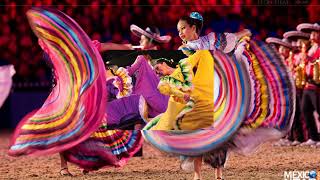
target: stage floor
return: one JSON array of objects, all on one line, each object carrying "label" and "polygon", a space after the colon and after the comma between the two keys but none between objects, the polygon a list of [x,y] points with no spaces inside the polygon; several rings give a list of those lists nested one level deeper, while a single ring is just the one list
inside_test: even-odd
[{"label": "stage floor", "polygon": [[[245,157],[230,153],[224,174],[226,179],[284,179],[284,171],[291,171],[295,170],[304,171],[316,169],[320,169],[320,162],[319,149],[307,147],[274,147],[269,143],[262,146],[255,154]],[[115,180],[142,179],[171,180],[192,179],[193,175],[190,173],[186,173],[179,169],[179,162],[177,158],[163,154],[147,145],[143,147],[143,157],[133,157],[126,166],[120,169],[111,168],[107,168],[92,172],[87,175],[82,175],[81,170],[74,165],[70,165],[70,171],[75,175],[77,179],[109,179]],[[59,172],[60,167],[59,164],[60,160],[58,154],[49,156],[37,157],[21,157],[19,158],[9,157],[6,152],[7,151],[10,133],[1,131],[0,136],[0,179],[55,179],[59,178],[64,179],[72,179],[67,177],[60,177]],[[205,165],[203,169],[203,179],[214,179],[213,169]]]}]

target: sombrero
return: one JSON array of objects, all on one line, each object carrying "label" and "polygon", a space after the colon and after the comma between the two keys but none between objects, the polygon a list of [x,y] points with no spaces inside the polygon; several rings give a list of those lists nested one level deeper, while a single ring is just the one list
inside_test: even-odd
[{"label": "sombrero", "polygon": [[269,44],[274,44],[281,45],[288,48],[292,49],[293,47],[291,43],[288,39],[285,38],[281,39],[273,37],[270,37],[266,39],[266,42]]},{"label": "sombrero", "polygon": [[313,24],[309,23],[301,23],[303,24],[299,24],[297,27],[297,30],[300,31],[304,32],[309,33],[312,31],[320,31],[320,25],[316,23]]},{"label": "sombrero", "polygon": [[289,31],[285,33],[284,32],[283,37],[292,41],[296,41],[298,39],[308,39],[310,38],[310,34],[308,33],[303,32],[299,31]]},{"label": "sombrero", "polygon": [[167,35],[163,36],[160,36],[160,34],[159,30],[155,30],[158,32],[152,32],[150,28],[148,27],[144,30],[137,26],[133,24],[133,25],[130,26],[130,29],[133,34],[139,37],[142,35],[143,35],[160,43],[167,43],[171,40],[171,36]]}]

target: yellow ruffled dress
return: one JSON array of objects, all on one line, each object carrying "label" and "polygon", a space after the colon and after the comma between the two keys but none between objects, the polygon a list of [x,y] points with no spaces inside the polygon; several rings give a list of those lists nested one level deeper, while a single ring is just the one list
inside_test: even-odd
[{"label": "yellow ruffled dress", "polygon": [[[187,58],[180,61],[179,66],[169,77],[161,78],[158,88],[162,94],[170,95],[167,111],[162,114],[159,121],[150,130],[193,130],[205,128],[212,126],[214,121],[214,59],[210,52],[206,50],[199,50]],[[194,103],[192,108],[186,111],[187,102],[185,102],[183,98],[186,92],[188,93]]]}]

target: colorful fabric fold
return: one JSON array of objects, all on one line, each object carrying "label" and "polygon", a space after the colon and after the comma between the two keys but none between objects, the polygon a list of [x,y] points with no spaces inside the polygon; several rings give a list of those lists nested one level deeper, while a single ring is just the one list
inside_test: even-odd
[{"label": "colorful fabric fold", "polygon": [[20,122],[15,131],[10,145],[9,154],[13,156],[34,154],[32,155],[46,155],[63,151],[72,147],[86,140],[101,124],[101,120],[105,117],[106,101],[105,73],[104,64],[100,55],[89,38],[76,22],[61,12],[56,10],[44,8],[33,8],[26,13],[30,24],[33,31],[39,39],[39,43],[44,51],[48,54],[52,62],[57,80],[57,84],[52,91],[40,109],[27,116]]},{"label": "colorful fabric fold", "polygon": [[107,118],[108,126],[112,126],[115,127],[121,125],[130,124],[130,122],[142,121],[146,121],[148,113],[148,110],[146,102],[142,95],[131,95],[129,96],[114,100],[108,103],[106,110],[106,114]]},{"label": "colorful fabric fold", "polygon": [[119,89],[119,91],[117,95],[117,98],[125,97],[131,95],[132,93],[132,87],[133,89],[132,82],[132,78],[128,75],[128,71],[125,68],[121,67],[120,68],[119,67],[115,73],[115,76],[119,77],[120,82],[114,81],[114,85]]},{"label": "colorful fabric fold", "polygon": [[[216,98],[214,105],[215,105],[211,112],[219,115],[214,117],[217,122],[214,127],[200,130],[178,131],[151,131],[146,129],[153,127],[149,125],[154,122],[152,121],[148,123],[143,133],[144,138],[153,145],[163,151],[176,154],[194,156],[203,154],[219,147],[230,140],[240,127],[247,113],[249,102],[245,95],[246,94],[250,94],[249,82],[245,80],[250,78],[244,62],[233,59],[218,50],[210,54],[214,60],[214,69],[220,80],[220,84],[216,85],[218,88],[212,86],[212,90],[214,88],[220,90],[217,92],[213,92],[219,94]],[[215,96],[212,93],[212,102]],[[215,74],[212,70],[212,76]],[[159,115],[155,120],[162,115]],[[202,53],[206,55],[208,53]]]},{"label": "colorful fabric fold", "polygon": [[72,148],[68,150],[63,153],[67,161],[71,162],[79,166],[84,169],[89,170],[97,170],[103,167],[120,167],[124,166],[127,162],[136,152],[140,150],[141,146],[142,146],[143,138],[140,131],[136,130],[107,130],[106,126],[102,125],[89,139]]},{"label": "colorful fabric fold", "polygon": [[214,71],[214,82],[216,83],[214,89],[214,123],[213,127],[195,131],[148,131],[161,120],[161,115],[153,119],[145,128],[143,135],[147,141],[159,149],[167,152],[181,155],[196,156],[218,149],[225,145],[240,153],[247,154],[256,149],[259,145],[268,141],[278,139],[285,135],[291,127],[295,110],[295,89],[293,81],[288,69],[283,61],[275,50],[262,42],[252,40],[247,44],[243,44],[244,48],[239,47],[236,49],[237,53],[230,57],[219,51],[212,52],[215,62]]},{"label": "colorful fabric fold", "polygon": [[0,109],[1,107],[8,96],[10,92],[12,84],[12,77],[15,73],[15,71],[13,65],[7,65],[3,66],[0,66]]},{"label": "colorful fabric fold", "polygon": [[252,100],[250,104],[250,109],[242,127],[233,140],[234,148],[233,150],[243,154],[249,154],[256,150],[259,145],[265,142],[280,139],[291,129],[296,107],[296,94],[294,82],[287,66],[276,50],[268,45],[262,42],[251,40],[243,53],[242,60],[247,61],[251,68],[250,70],[251,84],[253,91],[252,95]]}]

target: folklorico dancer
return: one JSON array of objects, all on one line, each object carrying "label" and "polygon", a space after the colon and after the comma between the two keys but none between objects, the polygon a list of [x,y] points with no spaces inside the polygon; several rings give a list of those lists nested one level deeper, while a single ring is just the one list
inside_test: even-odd
[{"label": "folklorico dancer", "polygon": [[160,33],[159,29],[156,27],[148,27],[144,30],[141,28],[133,24],[130,27],[131,32],[136,36],[140,38],[140,39],[139,43],[141,44],[134,49],[151,50],[159,50],[160,48],[160,44],[164,44],[168,43],[171,39],[171,36],[167,35],[161,36]]},{"label": "folklorico dancer", "polygon": [[[146,125],[145,130],[151,129],[168,130],[181,130],[179,131],[143,131],[144,138],[153,145],[163,151],[187,157],[182,162],[182,168],[194,169],[194,179],[201,179],[200,173],[202,158],[210,165],[219,169],[216,178],[221,179],[227,149],[234,150],[240,153],[247,154],[255,150],[257,146],[266,141],[279,139],[285,135],[291,127],[295,109],[295,90],[289,71],[274,49],[261,42],[252,41],[246,42],[247,38],[240,37],[251,34],[247,31],[236,33],[210,33],[206,36],[199,37],[204,18],[198,13],[194,12],[188,16],[181,18],[178,23],[179,36],[183,41],[181,48],[189,57],[180,61],[178,67],[171,75],[160,78],[159,91],[170,95],[167,111],[152,120]],[[198,92],[205,92],[207,97],[202,97],[203,93]],[[211,109],[212,115],[205,111]]]},{"label": "folklorico dancer", "polygon": [[316,142],[320,140],[320,139],[315,120],[314,115],[314,110],[320,115],[320,74],[319,57],[316,57],[316,53],[319,49],[320,37],[320,26],[317,24],[302,23],[297,26],[297,30],[309,33],[311,33],[310,36],[311,48],[304,54],[307,54],[305,70],[306,72],[306,85],[303,92],[301,111],[302,111],[302,116],[305,120],[307,125],[308,132],[308,136],[309,140],[301,145],[315,145],[320,147],[320,142]]},{"label": "folklorico dancer", "polygon": [[305,49],[309,46],[309,42],[308,40],[310,36],[310,34],[298,31],[290,31],[285,33],[284,33],[283,37],[289,39],[292,43],[293,47],[295,47],[292,52],[293,52],[293,58],[291,55],[291,57],[293,61],[293,66],[294,70],[293,70],[295,78],[296,86],[299,90],[304,88],[306,84],[305,69],[305,65],[307,57],[306,53],[305,53],[301,51],[306,51]]},{"label": "folklorico dancer", "polygon": [[297,30],[303,32],[310,33],[310,37],[311,47],[308,51],[308,56],[311,57],[312,57],[319,48],[319,44],[318,39],[319,37],[320,25],[316,23],[314,24],[306,23],[302,23],[297,26]]},{"label": "folklorico dancer", "polygon": [[60,153],[61,157],[61,175],[71,175],[67,168],[66,160],[75,163],[85,169],[84,173],[106,166],[121,167],[141,148],[143,138],[140,131],[130,130],[107,130],[107,121],[105,117],[107,104],[106,77],[106,73],[103,61],[98,51],[94,46],[90,39],[75,21],[60,11],[47,8],[33,8],[27,12],[27,16],[32,29],[39,39],[41,48],[47,53],[52,62],[57,83],[41,108],[28,114],[19,124],[16,128],[14,135],[10,144],[9,155],[13,156],[28,155],[47,155],[55,153]]},{"label": "folklorico dancer", "polygon": [[292,62],[289,61],[290,52],[292,51],[293,47],[290,41],[289,40],[284,38],[282,39],[277,38],[273,37],[270,37],[265,40],[267,43],[275,45],[282,59],[286,61],[287,66],[291,67],[292,66]]},{"label": "folklorico dancer", "polygon": [[130,27],[131,32],[136,36],[138,36],[140,39],[139,43],[141,43],[137,46],[133,46],[132,44],[125,44],[105,43],[100,43],[97,39],[92,42],[96,45],[100,52],[103,52],[107,50],[131,50],[135,49],[148,50],[158,50],[162,47],[159,45],[168,43],[171,39],[171,35],[167,35],[161,36],[160,33],[159,29],[156,27],[147,27],[145,30],[133,24]]},{"label": "folklorico dancer", "polygon": [[[287,38],[292,41],[292,45],[295,47],[293,51],[293,57],[292,57],[294,68],[294,73],[293,75],[295,79],[296,88],[297,92],[297,106],[296,111],[300,111],[300,115],[299,117],[295,116],[296,121],[294,121],[293,128],[293,134],[290,134],[296,137],[294,142],[292,142],[291,145],[300,145],[308,141],[308,135],[307,124],[306,119],[302,117],[303,115],[301,107],[302,105],[302,98],[304,89],[307,83],[306,71],[307,53],[307,49],[310,43],[309,42],[310,34],[305,32],[297,31],[289,31],[285,33],[284,33],[283,37]],[[289,142],[288,145],[290,145],[290,144]]]},{"label": "folklorico dancer", "polygon": [[[129,76],[133,79],[132,84],[133,87],[132,94],[142,95],[146,101],[148,105],[148,117],[152,118],[162,113],[166,110],[169,97],[160,93],[157,87],[160,80],[156,73],[156,72],[153,68],[151,60],[153,61],[150,56],[146,55],[139,55],[133,64],[123,69]],[[100,53],[106,50],[101,48],[101,43],[95,40],[95,44]],[[159,36],[154,36],[157,37]]]}]

